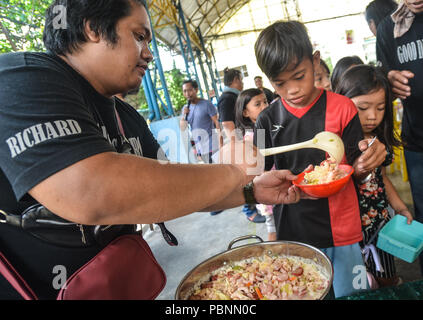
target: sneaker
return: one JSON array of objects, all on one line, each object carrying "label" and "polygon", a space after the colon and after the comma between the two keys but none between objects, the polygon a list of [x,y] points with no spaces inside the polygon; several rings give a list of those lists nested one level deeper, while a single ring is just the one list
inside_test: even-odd
[{"label": "sneaker", "polygon": [[211,213],[209,214],[213,216],[219,214],[224,211],[222,210],[218,211],[209,212]]},{"label": "sneaker", "polygon": [[266,220],[267,219],[263,216],[257,213],[254,217],[248,217],[247,219],[252,222],[257,223],[264,223]]},{"label": "sneaker", "polygon": [[245,213],[249,213],[258,211],[257,210],[257,209],[255,205],[244,205],[242,211]]}]

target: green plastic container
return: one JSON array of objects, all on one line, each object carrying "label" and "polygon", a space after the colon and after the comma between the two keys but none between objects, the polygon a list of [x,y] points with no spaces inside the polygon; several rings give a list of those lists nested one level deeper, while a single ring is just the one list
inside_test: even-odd
[{"label": "green plastic container", "polygon": [[423,250],[423,224],[413,220],[412,224],[408,225],[405,217],[400,215],[396,215],[380,230],[377,243],[377,247],[401,259],[410,263],[414,262],[414,261]]}]

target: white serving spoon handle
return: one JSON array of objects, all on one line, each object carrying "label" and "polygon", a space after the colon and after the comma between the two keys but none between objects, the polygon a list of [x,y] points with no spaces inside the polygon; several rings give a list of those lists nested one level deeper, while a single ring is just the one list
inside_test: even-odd
[{"label": "white serving spoon handle", "polygon": [[264,156],[268,156],[282,153],[295,150],[301,149],[306,147],[311,148],[316,147],[316,145],[313,145],[312,140],[308,140],[308,141],[303,142],[290,145],[286,146],[282,146],[264,149],[260,149],[260,153]]}]

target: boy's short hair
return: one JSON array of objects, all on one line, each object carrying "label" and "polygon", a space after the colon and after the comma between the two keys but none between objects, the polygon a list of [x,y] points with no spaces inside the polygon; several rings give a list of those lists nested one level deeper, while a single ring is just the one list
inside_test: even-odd
[{"label": "boy's short hair", "polygon": [[268,27],[261,32],[255,44],[255,53],[258,65],[265,75],[270,79],[276,78],[280,73],[285,71],[291,67],[294,62],[294,68],[300,64],[305,58],[313,59],[313,48],[306,29],[304,25],[297,21],[281,21],[273,24]]},{"label": "boy's short hair", "polygon": [[241,73],[239,70],[235,69],[224,68],[224,85],[226,86],[230,86],[233,82],[234,80],[238,78],[241,79]]},{"label": "boy's short hair", "polygon": [[262,79],[262,77],[260,76],[256,76],[255,75],[254,80],[258,79]]},{"label": "boy's short hair", "polygon": [[[106,39],[110,44],[115,45],[119,40],[117,35],[116,26],[119,20],[132,14],[132,5],[136,4],[144,6],[146,9],[146,4],[145,0],[100,0],[96,1],[88,0],[55,0],[46,11],[45,27],[43,33],[43,39],[46,49],[57,55],[63,55],[72,53],[78,50],[80,46],[87,41],[85,30],[85,22],[89,20],[91,29],[97,34]],[[66,26],[57,27],[56,22],[58,17],[57,8],[63,8],[63,14],[66,14]]]},{"label": "boy's short hair", "polygon": [[185,80],[182,85],[182,86],[186,84],[190,83],[194,89],[198,89],[198,85],[197,81],[192,79],[187,79],[189,80]]}]

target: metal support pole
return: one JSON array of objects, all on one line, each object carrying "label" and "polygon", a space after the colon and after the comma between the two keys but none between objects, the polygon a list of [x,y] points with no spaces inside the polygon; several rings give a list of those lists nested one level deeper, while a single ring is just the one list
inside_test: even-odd
[{"label": "metal support pole", "polygon": [[215,59],[214,50],[212,44],[213,43],[210,43],[210,47],[212,56],[214,61],[215,67],[215,72],[216,78],[219,84],[220,90],[220,92],[224,92],[223,91],[222,83],[217,69],[216,57]]},{"label": "metal support pole", "polygon": [[155,113],[151,99],[149,89],[145,79],[145,76],[142,81],[143,91],[144,89],[144,94],[146,98],[149,110],[149,113],[148,118],[151,122],[156,116]]},{"label": "metal support pole", "polygon": [[180,1],[179,1],[177,5],[177,7],[179,14],[184,30],[189,53],[192,61],[196,78],[197,81],[199,86],[199,90],[201,98],[204,98],[202,90],[201,85],[199,82],[199,78],[196,66],[195,59],[192,48],[190,39],[183,12]]},{"label": "metal support pole", "polygon": [[[155,91],[151,77],[150,70],[147,70],[143,80],[143,85],[147,100],[150,109],[153,113],[154,117],[149,120],[152,121],[153,119],[157,120],[161,120],[161,115],[159,107],[157,103],[157,99]],[[151,118],[151,113],[150,115]]]},{"label": "metal support pole", "polygon": [[157,68],[161,82],[164,93],[165,98],[167,105],[166,111],[168,112],[170,116],[174,115],[172,104],[167,86],[165,77],[163,69],[161,62],[155,34],[154,28],[152,24],[152,20],[148,9],[147,7],[147,12],[149,16],[150,20],[150,24],[152,37],[152,41],[151,41],[155,67]]},{"label": "metal support pole", "polygon": [[203,79],[206,89],[207,97],[208,95],[209,99],[211,98],[209,94],[209,87],[208,82],[207,75],[204,69],[202,60],[201,55],[201,51],[198,49],[196,49],[196,52],[200,67],[203,78]]},{"label": "metal support pole", "polygon": [[218,100],[219,97],[219,93],[217,87],[216,81],[214,75],[214,74],[211,63],[208,56],[207,56],[205,44],[202,35],[200,28],[198,28],[197,31],[202,47],[203,52],[205,53],[206,59],[206,63],[208,67],[209,72],[213,88],[215,92],[215,95]]},{"label": "metal support pole", "polygon": [[188,79],[189,78],[191,78],[189,67],[188,59],[186,56],[185,50],[182,39],[182,36],[178,26],[174,26],[176,27],[177,34],[178,36],[179,46],[180,44],[181,53],[183,57],[185,64],[186,71]]}]

